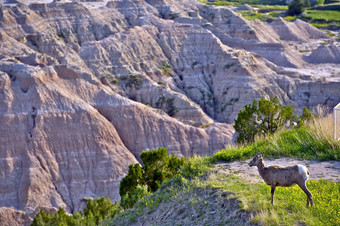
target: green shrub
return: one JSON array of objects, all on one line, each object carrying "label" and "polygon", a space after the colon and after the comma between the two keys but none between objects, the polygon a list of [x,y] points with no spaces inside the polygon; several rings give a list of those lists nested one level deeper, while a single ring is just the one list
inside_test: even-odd
[{"label": "green shrub", "polygon": [[157,150],[143,151],[140,156],[143,163],[143,167],[140,167],[139,164],[131,165],[130,164],[128,174],[122,180],[120,186],[120,194],[122,198],[122,208],[129,208],[133,206],[141,197],[139,193],[145,194],[145,191],[142,189],[147,189],[147,191],[154,192],[159,188],[164,180],[171,178],[179,172],[182,167],[184,163],[184,158],[178,158],[173,155],[168,155],[168,152],[166,148],[158,148]]},{"label": "green shrub", "polygon": [[144,197],[149,195],[151,194],[148,190],[148,186],[146,185],[142,185],[138,184],[136,188],[131,192],[122,196],[120,204],[120,206],[124,209],[132,208],[136,202]]},{"label": "green shrub", "polygon": [[98,225],[102,220],[109,219],[113,218],[116,214],[120,212],[121,210],[120,206],[118,202],[114,203],[111,202],[110,198],[105,199],[103,196],[95,200],[89,199],[87,205],[84,210],[84,216],[79,212],[77,212],[72,215],[66,213],[65,209],[61,207],[56,213],[51,215],[42,210],[37,214],[32,223],[33,226],[56,225],[66,225],[70,226],[87,225]]},{"label": "green shrub", "polygon": [[303,14],[301,13],[305,11],[304,6],[305,4],[303,0],[294,0],[293,2],[289,4],[287,13],[289,14],[287,15],[293,16]]},{"label": "green shrub", "polygon": [[121,197],[126,196],[124,195],[135,190],[138,184],[142,184],[144,183],[143,174],[143,170],[139,164],[135,164],[133,165],[129,165],[129,167],[128,174],[121,180],[120,184],[119,193]]},{"label": "green shrub", "polygon": [[171,117],[175,115],[175,113],[179,111],[176,107],[174,103],[174,98],[172,97],[166,98],[163,94],[157,101],[155,104],[155,107],[158,108],[162,109]]},{"label": "green shrub", "polygon": [[122,81],[125,81],[125,85],[126,87],[139,89],[143,81],[143,80],[140,76],[136,74],[131,74],[131,73],[128,75],[123,75],[119,77]]},{"label": "green shrub", "polygon": [[298,125],[301,126],[307,122],[311,120],[317,116],[313,111],[312,109],[307,109],[309,108],[305,107],[304,106],[303,111],[298,121]]},{"label": "green shrub", "polygon": [[172,154],[168,156],[167,148],[159,148],[158,150],[154,150],[145,152],[142,152],[141,156],[140,156],[144,165],[143,169],[144,171],[143,176],[146,184],[152,192],[156,191],[160,186],[165,179],[169,179],[176,174],[177,174],[184,163],[184,158],[179,159]]},{"label": "green shrub", "polygon": [[88,222],[92,222],[94,221],[96,225],[100,222],[100,220],[111,218],[113,218],[121,210],[118,202],[112,203],[109,197],[106,199],[103,197],[101,197],[93,201],[92,199],[88,200],[87,206],[86,206],[84,210],[84,215],[87,223]]},{"label": "green shrub", "polygon": [[244,109],[241,109],[235,122],[234,128],[239,134],[237,141],[240,142],[254,142],[256,134],[262,134],[265,136],[272,134],[282,125],[289,120],[293,119],[293,111],[292,107],[288,106],[281,106],[281,105],[276,97],[272,99],[268,100],[263,98],[258,101],[255,99],[252,104],[246,105]]}]

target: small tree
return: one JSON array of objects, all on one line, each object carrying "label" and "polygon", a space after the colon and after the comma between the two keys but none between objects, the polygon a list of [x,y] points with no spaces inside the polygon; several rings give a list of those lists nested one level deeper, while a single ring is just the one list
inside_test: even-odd
[{"label": "small tree", "polygon": [[138,184],[142,184],[144,183],[143,176],[143,170],[139,164],[130,164],[129,167],[128,174],[121,180],[120,185],[119,192],[121,197],[122,197],[126,194],[136,189],[136,188]]},{"label": "small tree", "polygon": [[143,163],[143,168],[139,164],[131,165],[130,164],[128,174],[122,180],[120,184],[120,193],[122,200],[122,208],[129,208],[133,206],[140,198],[144,196],[146,190],[148,192],[153,192],[157,190],[165,179],[169,179],[179,172],[179,171],[184,164],[184,158],[178,158],[173,155],[168,155],[168,152],[166,148],[158,148],[157,150],[143,151],[140,156]]},{"label": "small tree", "polygon": [[168,156],[168,152],[166,148],[160,148],[157,150],[153,150],[145,152],[142,152],[141,156],[140,156],[144,165],[143,169],[145,170],[143,175],[145,182],[148,186],[152,192],[156,191],[160,186],[165,179],[169,179],[178,172],[181,167],[184,163],[184,158],[179,159],[173,155]]},{"label": "small tree", "polygon": [[234,128],[239,134],[237,141],[239,142],[243,142],[245,141],[250,142],[254,142],[255,136],[258,132],[259,128],[257,109],[258,103],[256,99],[255,99],[252,104],[245,105],[245,109],[241,109],[235,122]]},{"label": "small tree", "polygon": [[288,15],[294,16],[299,15],[303,12],[304,12],[305,8],[304,10],[305,3],[304,0],[294,0],[290,5],[289,3],[288,10]]},{"label": "small tree", "polygon": [[137,185],[136,189],[134,190],[130,193],[128,193],[121,197],[121,200],[120,205],[123,209],[132,208],[135,203],[143,197],[151,194],[148,190],[148,186],[146,185]]},{"label": "small tree", "polygon": [[298,120],[298,126],[301,126],[308,121],[312,120],[313,118],[317,117],[317,114],[313,113],[313,110],[311,109],[307,109],[309,108],[305,107],[304,106],[303,111]]},{"label": "small tree", "polygon": [[241,109],[235,122],[234,128],[239,134],[237,141],[240,142],[254,142],[255,135],[260,133],[266,136],[273,133],[281,126],[285,123],[293,118],[293,111],[292,107],[288,106],[281,106],[276,96],[274,99],[267,100],[263,98],[258,101],[254,100],[252,104],[245,105],[245,109]]}]

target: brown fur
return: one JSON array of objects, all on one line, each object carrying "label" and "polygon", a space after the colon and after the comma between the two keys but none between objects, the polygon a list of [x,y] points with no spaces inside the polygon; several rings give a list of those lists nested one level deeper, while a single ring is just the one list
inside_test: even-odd
[{"label": "brown fur", "polygon": [[[271,186],[271,204],[274,204],[274,195],[276,187],[279,186],[286,187],[293,186],[297,183],[301,189],[306,193],[307,197],[307,207],[309,206],[309,202],[313,207],[313,202],[312,195],[306,186],[306,181],[309,177],[303,172],[299,172],[299,166],[297,165],[284,167],[275,165],[266,167],[263,160],[262,156],[258,153],[249,164],[249,166],[257,166],[260,175],[263,179],[267,185]],[[307,170],[307,174],[309,175],[309,171]]]}]

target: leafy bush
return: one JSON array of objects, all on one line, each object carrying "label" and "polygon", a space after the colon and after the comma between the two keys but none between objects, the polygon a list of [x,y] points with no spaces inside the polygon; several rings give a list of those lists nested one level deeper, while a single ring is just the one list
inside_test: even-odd
[{"label": "leafy bush", "polygon": [[293,16],[303,14],[301,13],[305,11],[304,6],[305,4],[303,0],[294,0],[293,2],[289,4],[287,14]]},{"label": "leafy bush", "polygon": [[119,203],[112,203],[109,197],[106,199],[102,197],[95,200],[89,199],[87,205],[84,210],[84,216],[79,212],[77,212],[72,215],[66,213],[65,209],[61,207],[56,213],[51,215],[42,210],[38,213],[32,223],[32,226],[57,225],[67,225],[71,226],[86,225],[98,225],[102,220],[107,219],[113,218],[116,214],[120,212],[121,208],[120,209]]},{"label": "leafy bush", "polygon": [[128,174],[121,180],[120,184],[119,193],[121,197],[125,196],[127,193],[131,192],[136,189],[137,185],[142,184],[144,183],[143,176],[143,170],[139,164],[135,164],[133,165],[129,165],[129,167]]},{"label": "leafy bush", "polygon": [[164,180],[171,178],[179,172],[184,163],[184,158],[178,158],[173,155],[168,155],[168,152],[166,148],[158,148],[157,150],[147,151],[142,152],[140,156],[142,160],[144,166],[142,168],[137,164],[129,166],[129,170],[127,176],[122,179],[120,186],[120,194],[124,201],[123,208],[132,207],[135,202],[141,197],[136,194],[138,188],[141,192],[143,189],[147,188],[148,191],[153,192],[157,190],[161,185]]},{"label": "leafy bush", "polygon": [[293,119],[293,111],[292,107],[288,106],[281,106],[281,105],[276,97],[272,99],[268,100],[263,98],[258,101],[255,99],[252,104],[245,105],[245,109],[241,109],[235,122],[234,128],[239,134],[237,141],[240,142],[254,142],[256,134],[262,134],[265,136],[269,134],[273,134],[277,129],[289,120]]},{"label": "leafy bush", "polygon": [[123,209],[125,209],[132,208],[136,202],[146,196],[150,195],[152,193],[148,191],[148,187],[146,185],[142,185],[138,184],[135,189],[131,192],[122,196],[120,204]]},{"label": "leafy bush", "polygon": [[143,81],[143,80],[139,75],[130,73],[129,75],[123,75],[119,77],[118,78],[123,81],[125,81],[125,85],[126,87],[139,89]]},{"label": "leafy bush", "polygon": [[308,107],[304,107],[303,110],[303,111],[298,121],[298,125],[301,126],[307,122],[311,120],[316,117],[318,116],[312,111],[313,110],[306,108]]},{"label": "leafy bush", "polygon": [[112,203],[109,197],[106,199],[103,197],[101,197],[93,201],[92,199],[88,200],[87,206],[86,206],[84,210],[84,215],[87,223],[88,222],[92,222],[94,221],[96,225],[100,222],[100,220],[111,218],[113,218],[121,210],[118,202]]},{"label": "leafy bush", "polygon": [[155,104],[155,107],[158,108],[163,109],[168,115],[172,117],[173,116],[179,111],[176,107],[174,103],[174,98],[172,97],[166,98],[163,94],[157,101]]}]

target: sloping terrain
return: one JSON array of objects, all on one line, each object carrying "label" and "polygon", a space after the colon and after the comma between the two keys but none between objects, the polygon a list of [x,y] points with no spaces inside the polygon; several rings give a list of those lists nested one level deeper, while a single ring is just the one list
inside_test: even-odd
[{"label": "sloping terrain", "polygon": [[[188,189],[182,188],[182,190],[168,191],[170,194],[174,194],[173,196],[161,191],[155,194],[162,199],[162,195],[169,195],[169,198],[164,198],[165,200],[155,207],[150,207],[140,208],[139,212],[137,207],[128,211],[121,217],[114,219],[113,222],[108,221],[104,223],[111,225],[148,225],[152,224],[161,225],[173,225],[175,223],[179,225],[203,225],[201,224],[214,225],[228,224],[237,225],[250,225],[250,213],[240,209],[240,202],[236,199],[231,197],[233,194],[216,189],[208,188],[196,188]],[[148,204],[153,206],[153,203]]]},{"label": "sloping terrain", "polygon": [[[316,58],[319,50],[306,58],[287,42],[296,40],[285,36],[288,30],[297,37],[304,33],[303,40],[312,43],[316,39],[330,39],[321,32],[301,21],[264,23],[247,21],[229,8],[208,6],[189,0],[182,1],[174,0],[63,1],[19,1],[1,1],[0,6],[0,199],[1,213],[8,213],[9,225],[14,225],[16,216],[9,207],[18,210],[18,217],[25,213],[31,218],[41,207],[52,209],[64,206],[70,213],[82,209],[84,197],[110,196],[112,200],[118,200],[119,182],[126,172],[129,164],[136,163],[142,150],[165,147],[172,153],[181,156],[196,154],[207,155],[216,152],[232,141],[234,132],[231,125],[240,109],[255,98],[277,96],[283,104],[292,105],[297,111],[304,106],[313,107],[319,104],[333,106],[340,101],[340,77],[336,74],[330,79],[305,72],[306,68],[313,69]],[[331,61],[325,71],[340,67],[338,61]]]},{"label": "sloping terrain", "polygon": [[[316,208],[320,209],[324,208],[322,202],[329,198],[324,192],[325,186],[321,184],[322,178],[336,182],[330,182],[326,184],[333,184],[335,188],[327,192],[334,192],[332,199],[332,204],[336,203],[339,199],[336,188],[339,188],[340,174],[340,161],[334,161],[328,162],[308,161],[306,160],[302,161],[290,158],[282,158],[273,160],[265,160],[268,165],[277,164],[283,166],[295,164],[306,164],[310,172],[310,181],[306,184],[320,183],[320,187],[308,187],[312,191],[315,202],[315,206],[308,210],[304,205],[306,196],[297,185],[287,188],[277,187],[276,194],[276,203],[274,206],[270,205],[270,186],[264,184],[263,180],[260,176],[257,168],[247,166],[251,159],[245,161],[223,162],[212,165],[211,171],[198,178],[194,177],[188,180],[182,177],[176,177],[163,185],[161,189],[139,201],[132,209],[126,210],[111,220],[107,220],[102,223],[112,225],[171,225],[175,224],[186,225],[199,225],[203,224],[214,225],[248,225],[291,224],[280,221],[286,218],[293,218],[302,224],[312,225],[319,224],[306,216],[285,216],[281,218],[277,216],[278,210],[287,208],[291,215],[295,208],[302,209],[308,213],[313,212],[317,212]],[[339,222],[339,218],[331,214],[331,219],[335,222]],[[338,209],[338,205],[332,207],[335,213]],[[284,203],[289,201],[288,208]],[[319,211],[318,216],[324,216]],[[298,196],[292,197],[295,192]],[[201,163],[200,167],[205,164]]]}]

